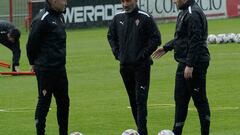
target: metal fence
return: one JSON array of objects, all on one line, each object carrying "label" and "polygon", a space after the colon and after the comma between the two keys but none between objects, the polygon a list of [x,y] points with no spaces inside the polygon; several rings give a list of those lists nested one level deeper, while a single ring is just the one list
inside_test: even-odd
[{"label": "metal fence", "polygon": [[3,20],[9,20],[9,1],[7,0],[1,0],[0,3],[0,19]]},{"label": "metal fence", "polygon": [[[2,0],[0,2],[0,19],[3,20],[9,20],[10,22],[11,14],[11,9],[12,11],[12,23],[17,26],[20,27],[24,26],[25,24],[25,19],[28,15],[28,8],[27,6],[28,0]],[[10,4],[11,2],[12,1],[12,4]]]}]

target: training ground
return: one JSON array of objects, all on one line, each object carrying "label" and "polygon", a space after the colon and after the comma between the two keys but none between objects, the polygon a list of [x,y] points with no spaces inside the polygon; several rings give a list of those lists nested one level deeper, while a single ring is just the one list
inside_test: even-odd
[{"label": "training ground", "polygon": [[[123,130],[131,128],[136,129],[130,110],[127,95],[119,73],[119,64],[113,57],[106,38],[107,28],[102,28],[83,29],[73,30],[68,30],[67,49],[67,68],[69,80],[69,92],[71,100],[70,106],[69,127],[69,132],[79,131],[87,135],[120,135]],[[240,44],[224,44],[222,45],[209,45],[211,56],[211,63],[208,71],[207,84],[207,92],[211,109],[211,135],[239,135],[240,133],[240,71]],[[34,76],[0,76],[0,135],[35,135],[34,112],[37,99],[37,83]],[[173,52],[169,52],[161,60],[154,60],[154,65],[152,66],[151,81],[148,104],[148,123],[149,135],[157,135],[158,131],[165,129],[171,129],[174,121],[174,102],[173,95],[175,71],[177,65],[173,58]],[[213,34],[226,33],[240,33],[240,18],[236,19],[209,20],[209,33]],[[200,135],[200,126],[197,113],[191,100],[183,135]],[[56,116],[56,107],[54,97],[52,100],[51,109],[48,114],[46,131],[47,135],[58,135],[58,130]],[[173,38],[175,23],[168,24],[158,24],[162,35],[163,43]],[[20,63],[22,70],[30,70],[26,56],[26,42],[28,35],[23,29],[21,41],[22,55]],[[11,62],[11,52],[6,48],[0,45],[0,60],[4,61]],[[0,71],[8,71],[11,69],[5,69],[0,66]]]}]

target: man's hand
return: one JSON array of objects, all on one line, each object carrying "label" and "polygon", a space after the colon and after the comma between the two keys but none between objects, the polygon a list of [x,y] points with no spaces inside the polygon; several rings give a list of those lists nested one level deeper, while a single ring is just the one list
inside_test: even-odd
[{"label": "man's hand", "polygon": [[166,54],[165,50],[161,47],[162,48],[158,48],[152,55],[152,57],[158,59],[164,55],[165,54]]},{"label": "man's hand", "polygon": [[31,65],[31,67],[30,71],[33,72],[34,72],[34,65]]},{"label": "man's hand", "polygon": [[14,66],[14,69],[16,72],[20,72],[20,70],[19,66]]},{"label": "man's hand", "polygon": [[194,67],[190,67],[186,66],[184,72],[184,78],[187,79],[191,79],[192,78],[193,68]]}]

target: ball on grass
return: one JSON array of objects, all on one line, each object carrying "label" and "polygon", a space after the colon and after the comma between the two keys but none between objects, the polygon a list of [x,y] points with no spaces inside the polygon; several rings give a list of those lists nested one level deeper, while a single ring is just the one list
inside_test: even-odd
[{"label": "ball on grass", "polygon": [[124,135],[138,135],[140,134],[136,131],[132,129],[128,129],[126,130],[121,134]]},{"label": "ball on grass", "polygon": [[160,135],[174,135],[174,133],[170,130],[169,130],[166,129],[161,131],[157,134]]}]

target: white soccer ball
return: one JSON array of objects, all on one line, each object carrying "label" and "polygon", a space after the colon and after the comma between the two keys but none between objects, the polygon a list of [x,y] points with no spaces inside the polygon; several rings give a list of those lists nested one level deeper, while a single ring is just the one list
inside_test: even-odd
[{"label": "white soccer ball", "polygon": [[70,135],[84,135],[82,133],[78,132],[74,132],[70,133]]},{"label": "white soccer ball", "polygon": [[217,44],[224,43],[224,39],[222,38],[226,35],[224,34],[218,34],[216,40],[216,42]]},{"label": "white soccer ball", "polygon": [[223,38],[223,42],[226,43],[232,42],[230,40],[230,38],[228,34],[224,34]]},{"label": "white soccer ball", "polygon": [[208,43],[213,44],[217,43],[216,42],[216,40],[217,36],[213,34],[210,34],[207,39]]},{"label": "white soccer ball", "polygon": [[140,134],[136,131],[132,129],[128,129],[126,130],[121,134],[124,135],[138,135]]},{"label": "white soccer ball", "polygon": [[228,35],[229,39],[230,42],[234,42],[234,39],[236,35],[237,34],[231,33],[226,34]]},{"label": "white soccer ball", "polygon": [[238,34],[236,34],[234,40],[235,43],[240,43],[240,33]]},{"label": "white soccer ball", "polygon": [[170,130],[163,130],[159,132],[158,135],[174,135],[174,133]]}]

